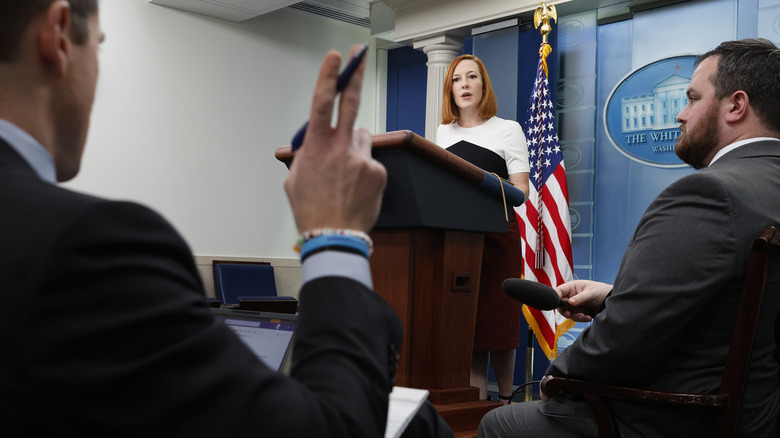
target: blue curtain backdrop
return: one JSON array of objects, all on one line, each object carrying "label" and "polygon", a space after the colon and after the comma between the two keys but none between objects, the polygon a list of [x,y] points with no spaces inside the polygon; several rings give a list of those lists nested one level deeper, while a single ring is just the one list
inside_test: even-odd
[{"label": "blue curtain backdrop", "polygon": [[387,100],[387,107],[386,128],[388,132],[400,130],[410,130],[425,138],[426,91],[427,83],[427,56],[421,51],[405,46],[388,51]]},{"label": "blue curtain backdrop", "polygon": [[[610,141],[604,125],[603,110],[610,92],[626,75],[654,61],[677,55],[702,53],[715,47],[722,41],[732,39],[736,33],[736,0],[690,1],[673,7],[655,9],[635,14],[632,19],[598,27],[598,106],[596,158],[595,202],[594,279],[609,283],[613,282],[626,247],[640,218],[652,200],[669,184],[693,171],[691,167],[667,168],[650,166],[627,158]],[[697,17],[697,19],[683,25],[678,17]]]}]

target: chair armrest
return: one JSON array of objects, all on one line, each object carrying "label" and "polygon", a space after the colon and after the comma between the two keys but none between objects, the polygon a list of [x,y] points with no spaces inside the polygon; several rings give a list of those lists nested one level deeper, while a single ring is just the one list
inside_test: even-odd
[{"label": "chair armrest", "polygon": [[579,380],[548,375],[541,380],[541,390],[550,397],[567,394],[590,394],[606,398],[647,403],[668,406],[691,406],[720,409],[725,408],[728,404],[728,396],[723,394],[696,394],[646,390]]}]

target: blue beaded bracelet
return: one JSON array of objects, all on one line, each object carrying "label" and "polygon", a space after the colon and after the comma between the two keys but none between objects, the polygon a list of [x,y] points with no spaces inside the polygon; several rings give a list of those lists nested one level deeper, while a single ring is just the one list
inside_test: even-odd
[{"label": "blue beaded bracelet", "polygon": [[303,244],[307,241],[317,237],[328,235],[344,235],[358,238],[366,242],[369,248],[369,254],[371,254],[373,247],[373,242],[369,235],[364,232],[356,230],[348,229],[317,228],[313,230],[303,232],[300,236],[293,249],[300,253]]},{"label": "blue beaded bracelet", "polygon": [[301,246],[300,252],[302,261],[310,255],[328,249],[343,250],[362,255],[369,259],[370,249],[368,243],[361,238],[347,235],[335,234],[329,234],[315,237],[305,241]]}]

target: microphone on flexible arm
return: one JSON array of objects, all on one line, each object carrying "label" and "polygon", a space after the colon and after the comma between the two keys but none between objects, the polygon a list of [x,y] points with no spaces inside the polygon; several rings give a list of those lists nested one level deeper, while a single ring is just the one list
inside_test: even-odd
[{"label": "microphone on flexible arm", "polygon": [[590,308],[569,305],[567,300],[561,299],[556,291],[550,286],[526,279],[510,278],[504,280],[502,287],[502,291],[510,297],[528,306],[541,310],[553,310],[559,308],[567,309],[574,313],[583,313],[594,318],[595,314]]}]

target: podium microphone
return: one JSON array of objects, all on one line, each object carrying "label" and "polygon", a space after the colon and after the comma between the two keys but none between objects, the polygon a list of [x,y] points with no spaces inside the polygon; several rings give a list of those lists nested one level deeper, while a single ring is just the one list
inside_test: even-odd
[{"label": "podium microphone", "polygon": [[573,312],[581,312],[594,317],[594,312],[590,309],[582,307],[576,307],[569,305],[568,301],[560,298],[555,290],[550,286],[526,279],[509,278],[504,280],[502,287],[502,291],[510,297],[528,306],[541,310],[553,310],[559,308],[567,309]]}]

